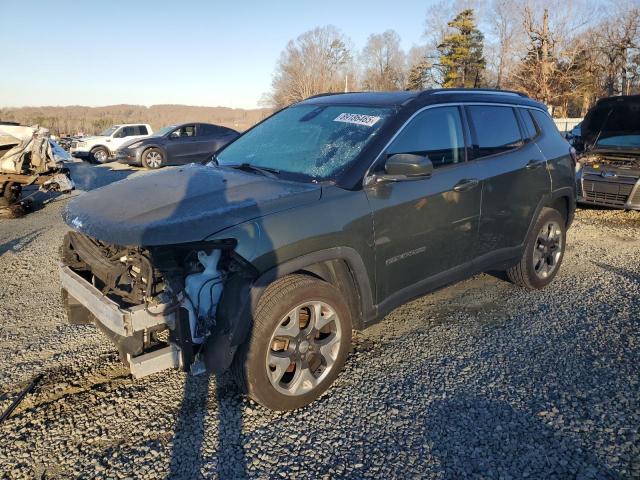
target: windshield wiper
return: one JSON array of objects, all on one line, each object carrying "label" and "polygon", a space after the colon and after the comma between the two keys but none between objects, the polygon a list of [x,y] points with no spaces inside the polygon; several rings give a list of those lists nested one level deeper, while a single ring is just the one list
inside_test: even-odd
[{"label": "windshield wiper", "polygon": [[280,174],[280,170],[274,168],[266,167],[261,167],[247,163],[243,163],[238,165],[223,165],[228,167],[241,170],[248,171],[256,172],[268,177],[273,178],[277,178],[277,175]]}]

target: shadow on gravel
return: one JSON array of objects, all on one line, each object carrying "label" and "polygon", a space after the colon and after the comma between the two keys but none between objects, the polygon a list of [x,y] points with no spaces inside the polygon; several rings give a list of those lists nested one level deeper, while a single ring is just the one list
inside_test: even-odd
[{"label": "shadow on gravel", "polygon": [[585,478],[618,478],[617,473],[610,469],[595,455],[589,452],[574,438],[545,424],[546,411],[536,415],[529,412],[515,410],[509,403],[473,396],[456,395],[455,397],[435,401],[429,406],[423,423],[424,437],[432,446],[431,453],[445,478]]},{"label": "shadow on gravel", "polygon": [[640,274],[631,270],[625,268],[617,267],[608,264],[592,261],[593,264],[606,271],[614,273],[630,282],[640,284]]},{"label": "shadow on gravel", "polygon": [[36,240],[43,234],[44,228],[40,228],[22,237],[16,238],[1,244],[0,245],[0,256],[10,251],[16,253],[20,251]]},{"label": "shadow on gravel", "polygon": [[[246,478],[247,461],[244,449],[242,400],[237,390],[225,373],[230,367],[238,346],[251,339],[253,304],[249,289],[244,290],[247,280],[241,274],[228,270],[213,325],[209,325],[210,333],[203,345],[192,353],[207,366],[207,373],[195,376],[189,372],[185,381],[182,400],[176,421],[168,478],[188,479],[217,477],[223,479],[237,479]],[[210,175],[212,171],[199,171],[197,176],[185,167],[175,170],[176,174],[192,175],[180,195],[182,199],[171,209],[163,212],[164,216],[142,234],[143,246],[156,235],[158,223],[178,223],[184,218],[192,221],[186,225],[195,225],[203,239],[197,248],[210,253],[212,248],[203,243],[212,233],[206,223],[207,215],[211,215],[211,191],[208,183],[202,181],[202,175]],[[225,198],[217,195],[215,209],[221,215],[234,215],[238,205],[251,205],[256,232],[261,232],[260,245],[265,251],[270,252],[270,238],[259,220],[261,215],[258,203],[248,189],[247,192],[225,191]],[[210,431],[217,432],[217,444],[212,446],[206,437],[208,423]],[[200,293],[209,280],[201,286],[193,307],[195,311],[199,311]],[[215,381],[215,400],[209,401],[211,386]],[[243,238],[243,242],[257,242],[258,238]],[[201,214],[204,221],[193,222]],[[265,263],[269,261],[266,257],[272,253],[268,253],[263,256]],[[241,386],[241,390],[247,391],[246,384]],[[187,343],[191,345],[193,334]],[[207,418],[210,412],[215,418]]]},{"label": "shadow on gravel", "polygon": [[218,441],[215,449],[216,471],[218,478],[225,479],[230,478],[237,479],[246,478],[245,465],[246,461],[242,444],[242,414],[235,392],[229,392],[223,385],[223,379],[205,374],[195,376],[188,374],[185,382],[182,402],[176,423],[168,479],[182,479],[207,478],[211,475],[207,467],[212,458],[203,451],[206,439],[206,419],[208,411],[209,387],[211,379],[216,383],[216,392],[217,408],[210,411],[217,411]]}]

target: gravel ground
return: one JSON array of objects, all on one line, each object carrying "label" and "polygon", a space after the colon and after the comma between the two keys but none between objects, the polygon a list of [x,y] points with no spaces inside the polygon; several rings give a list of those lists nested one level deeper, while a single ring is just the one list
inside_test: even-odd
[{"label": "gravel ground", "polygon": [[[0,220],[0,407],[3,411],[18,391],[38,372],[45,377],[0,427],[0,477],[16,478],[94,477],[101,478],[145,477],[296,478],[370,477],[485,478],[640,478],[640,213],[590,209],[578,210],[562,270],[554,283],[544,291],[526,292],[486,273],[419,299],[394,311],[383,322],[356,336],[353,355],[333,388],[316,403],[295,412],[273,413],[238,395],[228,378],[189,377],[176,370],[133,381],[119,362],[114,349],[93,326],[65,326],[56,273],[57,252],[65,229],[59,213],[66,200],[41,197],[48,203],[22,220]],[[81,187],[86,190],[133,173],[77,164],[73,171]]]}]

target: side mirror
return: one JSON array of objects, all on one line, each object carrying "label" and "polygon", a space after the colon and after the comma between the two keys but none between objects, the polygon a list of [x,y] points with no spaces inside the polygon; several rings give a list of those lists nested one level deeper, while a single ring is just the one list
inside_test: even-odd
[{"label": "side mirror", "polygon": [[385,165],[385,173],[376,174],[367,178],[366,185],[384,182],[393,182],[424,179],[430,177],[433,172],[433,165],[429,158],[421,155],[406,153],[391,154],[387,159]]},{"label": "side mirror", "polygon": [[425,177],[430,176],[433,172],[433,165],[429,158],[421,155],[404,153],[397,154],[394,154],[388,157],[385,164],[385,173],[392,176],[417,177]]}]

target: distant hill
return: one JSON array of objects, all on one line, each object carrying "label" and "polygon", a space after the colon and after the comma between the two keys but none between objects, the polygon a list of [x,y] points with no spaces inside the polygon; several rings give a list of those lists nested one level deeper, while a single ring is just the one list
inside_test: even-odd
[{"label": "distant hill", "polygon": [[25,125],[38,124],[50,129],[54,134],[61,135],[82,132],[86,134],[95,134],[113,124],[142,122],[151,124],[154,130],[173,123],[193,121],[198,122],[207,122],[226,126],[241,131],[245,130],[270,114],[271,109],[235,109],[223,107],[207,107],[180,105],[155,105],[148,107],[137,105],[114,105],[99,107],[73,106],[56,107],[52,106],[11,108],[0,108],[0,121],[15,121]]}]

